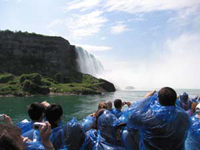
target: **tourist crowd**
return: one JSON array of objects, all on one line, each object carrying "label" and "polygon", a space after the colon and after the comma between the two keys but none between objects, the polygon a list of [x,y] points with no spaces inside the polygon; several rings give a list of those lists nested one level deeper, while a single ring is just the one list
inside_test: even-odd
[{"label": "tourist crowd", "polygon": [[[97,107],[97,111],[87,116],[80,122],[73,118],[65,124],[62,123],[63,108],[57,104],[50,104],[45,101],[41,103],[33,103],[28,106],[27,111],[31,121],[25,119],[18,123],[14,126],[10,117],[4,114],[2,116],[2,122],[0,125],[0,150],[83,150],[185,150],[200,150],[200,98],[196,97],[192,99],[185,92],[178,96],[173,88],[167,87],[163,87],[158,92],[153,91],[149,93],[141,100],[132,104],[129,102],[123,101],[119,99],[114,100],[114,108],[111,101],[100,102]],[[127,105],[128,109],[123,111],[122,108]]]}]

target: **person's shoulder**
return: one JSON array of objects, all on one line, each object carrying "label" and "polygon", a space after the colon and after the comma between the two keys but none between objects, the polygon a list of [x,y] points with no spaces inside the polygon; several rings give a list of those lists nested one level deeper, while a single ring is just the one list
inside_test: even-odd
[{"label": "person's shoulder", "polygon": [[32,129],[33,122],[31,121],[29,121],[26,119],[22,120],[21,122],[17,123],[17,127],[20,128],[21,128],[22,132],[23,133],[27,132],[27,131]]},{"label": "person's shoulder", "polygon": [[112,112],[116,112],[117,111],[114,107],[112,110]]},{"label": "person's shoulder", "polygon": [[180,117],[186,118],[189,119],[190,118],[188,114],[186,113],[187,112],[181,109],[177,109],[177,116]]},{"label": "person's shoulder", "polygon": [[52,135],[55,135],[53,136],[61,134],[65,131],[64,130],[62,127],[55,127],[57,128],[53,128],[52,131]]},{"label": "person's shoulder", "polygon": [[110,109],[112,110],[108,110],[112,113],[114,109],[115,108]]},{"label": "person's shoulder", "polygon": [[177,120],[179,120],[179,121],[184,123],[185,124],[189,124],[187,125],[191,124],[191,120],[189,116],[184,110],[178,109],[177,110]]},{"label": "person's shoulder", "polygon": [[18,125],[27,125],[32,123],[32,122],[26,119],[25,119],[20,122],[16,124]]}]

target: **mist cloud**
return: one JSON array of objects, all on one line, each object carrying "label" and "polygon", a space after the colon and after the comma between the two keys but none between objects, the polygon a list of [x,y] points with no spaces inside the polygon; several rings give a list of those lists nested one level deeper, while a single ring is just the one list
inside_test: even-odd
[{"label": "mist cloud", "polygon": [[174,88],[200,88],[200,60],[199,62],[200,54],[200,35],[192,34],[184,34],[174,39],[168,39],[163,46],[163,51],[155,55],[153,59],[147,63],[145,60],[129,62],[123,62],[109,63],[111,64],[106,66],[111,70],[106,72],[103,76],[109,80],[115,83],[118,87],[123,88],[127,86],[134,86],[137,88],[159,88],[165,86],[170,86]]}]

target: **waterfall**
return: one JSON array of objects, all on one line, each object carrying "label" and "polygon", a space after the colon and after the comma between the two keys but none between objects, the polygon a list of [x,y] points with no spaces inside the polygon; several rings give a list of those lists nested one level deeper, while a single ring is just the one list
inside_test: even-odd
[{"label": "waterfall", "polygon": [[80,47],[76,47],[76,50],[78,54],[77,63],[78,61],[78,70],[83,73],[88,74],[95,76],[99,76],[98,75],[104,72],[104,70],[103,66],[100,61],[97,60],[93,55],[88,53],[87,51]]}]

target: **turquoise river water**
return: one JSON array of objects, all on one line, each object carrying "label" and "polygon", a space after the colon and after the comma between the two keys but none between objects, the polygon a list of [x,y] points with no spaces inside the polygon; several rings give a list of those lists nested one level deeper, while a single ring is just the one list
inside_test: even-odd
[{"label": "turquoise river water", "polygon": [[[1,97],[0,100],[0,114],[5,114],[10,115],[14,123],[16,123],[24,119],[29,119],[26,108],[30,104],[34,102],[41,102],[45,100],[49,102],[50,103],[56,103],[60,104],[63,108],[64,113],[63,118],[63,123],[65,123],[71,119],[72,117],[76,117],[79,121],[80,120],[97,109],[97,106],[100,101],[109,100],[113,101],[118,98],[123,100],[124,101],[128,101],[132,102],[137,101],[142,99],[147,92],[152,91],[150,90],[134,90],[130,91],[119,91],[112,93],[107,93],[103,95],[99,95],[77,96],[44,96],[22,97]],[[181,89],[177,89],[177,94],[181,94],[184,91],[188,93],[191,98],[200,95],[200,90],[196,89],[192,90]],[[126,109],[127,107],[123,108]]]}]

